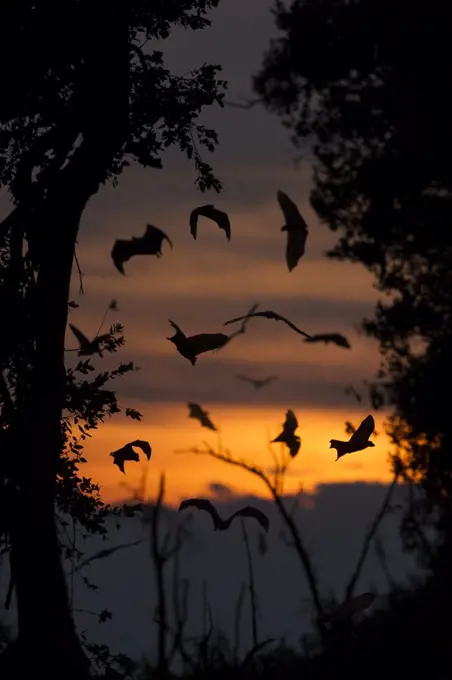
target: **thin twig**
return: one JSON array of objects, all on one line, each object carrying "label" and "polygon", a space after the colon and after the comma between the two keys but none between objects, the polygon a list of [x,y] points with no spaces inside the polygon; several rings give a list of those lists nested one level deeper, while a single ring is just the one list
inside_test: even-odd
[{"label": "thin twig", "polygon": [[258,643],[257,622],[257,607],[255,587],[254,573],[251,553],[250,549],[248,536],[243,519],[242,518],[241,525],[242,533],[244,541],[246,552],[248,568],[248,576],[249,580],[248,587],[250,598],[251,609],[252,625],[253,647],[257,647]]},{"label": "thin twig", "polygon": [[349,600],[352,596],[366,559],[375,534],[376,533],[381,522],[385,516],[389,507],[393,494],[395,490],[399,475],[399,471],[394,473],[394,478],[388,489],[382,504],[374,520],[370,526],[365,536],[359,557],[351,578],[345,590],[344,601]]}]

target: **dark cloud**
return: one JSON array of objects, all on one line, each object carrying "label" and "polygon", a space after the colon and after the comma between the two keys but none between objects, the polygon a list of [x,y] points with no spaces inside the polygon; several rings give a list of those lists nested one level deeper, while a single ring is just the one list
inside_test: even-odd
[{"label": "dark cloud", "polygon": [[235,495],[232,488],[220,482],[211,481],[208,486],[210,492],[218,498],[230,498]]}]

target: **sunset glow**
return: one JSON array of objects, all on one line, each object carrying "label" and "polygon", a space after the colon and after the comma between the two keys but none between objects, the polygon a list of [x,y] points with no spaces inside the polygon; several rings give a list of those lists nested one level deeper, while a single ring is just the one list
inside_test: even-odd
[{"label": "sunset glow", "polygon": [[[218,435],[201,427],[197,422],[187,417],[188,411],[186,404],[148,405],[143,423],[107,423],[87,446],[88,463],[83,467],[83,474],[101,484],[103,498],[109,502],[121,500],[131,496],[131,489],[138,487],[145,468],[147,477],[146,495],[151,498],[155,497],[160,474],[166,473],[167,502],[176,506],[183,498],[199,495],[211,495],[208,485],[212,482],[218,482],[231,488],[233,493],[269,496],[261,480],[249,473],[203,455],[173,453],[175,449],[202,448],[204,440],[215,449],[220,443],[231,451],[234,458],[242,459],[268,469],[274,464],[268,448],[268,441],[278,435],[286,411],[278,407],[263,407],[259,409],[226,405],[204,406],[220,431]],[[347,439],[344,426],[345,419],[357,426],[366,414],[363,410],[336,410],[328,412],[290,406],[298,417],[302,446],[298,455],[291,464],[286,479],[285,489],[287,493],[297,492],[301,483],[306,492],[314,492],[317,484],[357,481],[388,482],[391,476],[387,461],[388,441],[383,432],[384,415],[376,418],[375,448],[348,456],[335,463],[335,451],[329,448],[329,438]],[[150,463],[141,454],[139,463],[130,462],[125,464],[125,476],[114,465],[109,453],[136,438],[148,440],[154,449]],[[280,455],[279,445],[273,445],[274,454]]]}]

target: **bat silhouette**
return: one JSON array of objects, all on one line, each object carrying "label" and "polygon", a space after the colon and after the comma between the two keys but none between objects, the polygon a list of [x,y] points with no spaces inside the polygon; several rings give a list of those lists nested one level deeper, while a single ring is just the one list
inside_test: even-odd
[{"label": "bat silhouette", "polygon": [[152,453],[151,445],[146,441],[140,440],[136,440],[129,443],[117,450],[110,453],[113,458],[113,463],[117,465],[121,472],[125,474],[124,465],[125,461],[139,461],[139,456],[137,452],[135,452],[133,447],[139,447],[146,456],[149,461]]},{"label": "bat silhouette", "polygon": [[337,451],[337,456],[336,461],[343,456],[347,454],[360,451],[370,447],[376,446],[373,442],[369,441],[369,438],[375,430],[375,422],[372,415],[368,415],[361,423],[357,430],[353,433],[348,442],[332,439],[330,441],[330,448],[335,448]]},{"label": "bat silhouette", "polygon": [[173,321],[169,320],[170,325],[176,330],[175,334],[167,339],[175,344],[177,350],[182,356],[190,361],[194,367],[199,354],[219,349],[225,345],[230,339],[227,335],[220,333],[209,334],[205,333],[187,337]]},{"label": "bat silhouette", "polygon": [[135,256],[140,255],[156,255],[158,258],[162,256],[162,246],[163,240],[167,240],[172,249],[173,247],[172,242],[164,232],[151,224],[147,224],[145,234],[141,237],[133,237],[128,240],[116,240],[112,249],[111,254],[114,264],[117,269],[121,274],[125,275],[123,264]]},{"label": "bat silhouette", "polygon": [[190,215],[190,231],[195,241],[197,237],[197,231],[198,217],[201,216],[208,218],[216,223],[220,229],[224,230],[228,241],[230,241],[231,235],[231,229],[229,217],[226,213],[214,207],[214,204],[206,204],[193,210]]},{"label": "bat silhouette", "polygon": [[251,315],[255,312],[259,305],[260,304],[255,302],[245,316],[238,330],[231,334],[228,341],[229,342],[239,335],[243,334],[245,333],[250,319],[250,315]]},{"label": "bat silhouette", "polygon": [[235,517],[254,517],[266,532],[268,532],[269,526],[269,519],[264,513],[255,507],[249,506],[242,508],[231,515],[228,519],[224,520],[221,518],[216,509],[210,501],[206,499],[198,499],[194,498],[185,500],[180,504],[179,511],[180,512],[189,507],[194,507],[208,512],[212,518],[214,526],[214,530],[227,530]]},{"label": "bat silhouette", "polygon": [[71,330],[78,341],[80,348],[78,352],[78,356],[89,356],[96,353],[102,358],[102,353],[100,349],[101,344],[112,337],[111,333],[96,336],[93,340],[89,340],[79,329],[72,324],[68,324]]},{"label": "bat silhouette", "polygon": [[355,615],[363,613],[367,608],[371,606],[376,598],[376,594],[369,592],[364,592],[364,593],[349,599],[330,613],[325,615],[324,618],[331,621],[346,621],[352,619]]},{"label": "bat silhouette", "polygon": [[335,344],[340,347],[347,348],[352,348],[348,341],[346,337],[338,333],[329,333],[327,334],[317,334],[308,339],[305,339],[304,342],[309,343],[323,342],[327,344],[331,343]]},{"label": "bat silhouette", "polygon": [[289,409],[286,413],[286,418],[283,424],[283,431],[271,443],[280,442],[285,443],[289,450],[291,457],[294,458],[297,454],[301,445],[301,441],[299,436],[295,435],[295,431],[298,427],[298,421],[293,411]]},{"label": "bat silhouette", "polygon": [[224,323],[223,325],[227,325],[238,322],[244,319],[248,319],[254,317],[261,317],[278,321],[282,321],[288,325],[292,329],[298,333],[308,338],[312,337],[294,325],[294,324],[284,317],[273,311],[267,310],[268,311],[255,312],[249,313],[244,316],[232,319]]},{"label": "bat silhouette", "polygon": [[294,202],[283,192],[278,189],[277,196],[278,202],[284,216],[286,222],[281,231],[287,231],[286,259],[287,265],[290,272],[297,266],[298,262],[305,252],[306,244],[308,233],[308,227]]},{"label": "bat silhouette", "polygon": [[278,376],[270,376],[264,379],[253,379],[241,374],[236,374],[236,378],[239,380],[250,383],[256,390],[258,390],[264,387],[274,381],[278,379]]},{"label": "bat silhouette", "polygon": [[217,431],[217,429],[213,423],[208,416],[208,412],[203,410],[200,405],[191,402],[187,404],[189,409],[189,417],[198,420],[201,425],[202,426],[213,431]]}]

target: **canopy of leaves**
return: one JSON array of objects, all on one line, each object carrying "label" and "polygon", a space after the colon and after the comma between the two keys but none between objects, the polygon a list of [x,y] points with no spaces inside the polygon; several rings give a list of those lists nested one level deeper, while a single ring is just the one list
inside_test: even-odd
[{"label": "canopy of leaves", "polygon": [[[221,188],[209,166],[200,158],[197,143],[212,151],[217,140],[215,132],[194,122],[201,109],[216,102],[222,105],[225,83],[215,77],[221,67],[206,64],[183,76],[174,75],[164,67],[163,53],[152,49],[152,40],[168,38],[172,25],[194,30],[208,26],[207,11],[217,6],[220,0],[133,0],[129,2],[76,0],[60,3],[49,0],[38,3],[8,0],[0,7],[0,60],[4,64],[14,57],[15,69],[2,69],[0,80],[1,90],[8,93],[0,109],[0,184],[8,186],[17,201],[29,194],[32,175],[35,192],[45,187],[80,142],[94,136],[97,125],[111,126],[111,135],[118,134],[118,112],[121,104],[122,125],[127,131],[111,168],[99,168],[102,182],[109,178],[114,181],[131,159],[146,167],[161,168],[161,153],[167,146],[176,145],[195,161],[200,188]],[[117,63],[113,89],[110,83]]]},{"label": "canopy of leaves", "polygon": [[384,358],[380,375],[380,390],[374,384],[372,393],[377,406],[385,396],[405,423],[404,439],[435,442],[435,447],[410,448],[409,460],[422,475],[430,490],[444,488],[452,469],[444,454],[452,439],[452,424],[442,392],[452,377],[452,240],[449,227],[452,220],[452,97],[451,80],[452,46],[448,30],[448,8],[437,0],[407,8],[406,3],[375,0],[318,0],[294,0],[288,8],[277,0],[273,14],[281,36],[272,41],[259,73],[254,77],[254,89],[268,109],[278,114],[291,132],[295,145],[310,148],[314,170],[314,185],[311,202],[321,220],[340,236],[329,256],[361,263],[375,274],[377,287],[388,296],[388,301],[379,301],[374,319],[363,322],[366,332],[379,340]]}]

